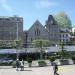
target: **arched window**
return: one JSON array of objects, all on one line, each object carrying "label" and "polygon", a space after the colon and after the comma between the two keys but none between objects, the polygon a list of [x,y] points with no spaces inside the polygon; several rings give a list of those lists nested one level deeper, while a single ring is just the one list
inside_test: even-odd
[{"label": "arched window", "polygon": [[35,31],[35,36],[40,36],[40,30],[37,28]]},{"label": "arched window", "polygon": [[37,36],[40,36],[40,31],[37,27]]}]

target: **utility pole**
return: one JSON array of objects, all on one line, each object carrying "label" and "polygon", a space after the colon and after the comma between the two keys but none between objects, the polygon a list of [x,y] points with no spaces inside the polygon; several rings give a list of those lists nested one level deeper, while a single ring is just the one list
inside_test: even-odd
[{"label": "utility pole", "polygon": [[[19,20],[18,22],[17,18],[16,16],[16,28],[17,26],[16,32],[16,36],[17,42],[16,40],[17,44],[18,44],[19,39],[18,30],[18,24]],[[16,53],[17,51],[17,59],[19,59],[19,51],[17,49]]]},{"label": "utility pole", "polygon": [[18,40],[18,21],[16,21],[17,27],[17,42]]}]

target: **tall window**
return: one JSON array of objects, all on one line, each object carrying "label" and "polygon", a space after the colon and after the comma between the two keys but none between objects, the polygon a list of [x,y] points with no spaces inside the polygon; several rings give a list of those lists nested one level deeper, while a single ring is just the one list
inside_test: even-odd
[{"label": "tall window", "polygon": [[61,39],[61,35],[60,33],[60,37]]},{"label": "tall window", "polygon": [[35,31],[35,37],[36,35],[36,29]]},{"label": "tall window", "polygon": [[64,38],[64,33],[63,36]]},{"label": "tall window", "polygon": [[40,36],[40,30],[37,28],[35,31],[35,36]]},{"label": "tall window", "polygon": [[39,31],[37,27],[37,37],[38,35],[38,31]]},{"label": "tall window", "polygon": [[67,33],[66,36],[67,37],[68,37]]},{"label": "tall window", "polygon": [[40,32],[39,30],[39,34],[40,36]]},{"label": "tall window", "polygon": [[31,39],[31,43],[33,41],[32,37]]}]

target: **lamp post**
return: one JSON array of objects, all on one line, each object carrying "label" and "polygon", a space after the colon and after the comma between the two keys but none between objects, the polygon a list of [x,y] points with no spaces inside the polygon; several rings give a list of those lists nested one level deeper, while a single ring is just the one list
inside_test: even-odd
[{"label": "lamp post", "polygon": [[56,44],[55,46],[57,51],[56,50],[54,54],[56,57],[58,50],[58,45]]},{"label": "lamp post", "polygon": [[18,19],[16,23],[17,27],[17,35],[16,33],[17,37],[17,42],[18,40]]},{"label": "lamp post", "polygon": [[[18,34],[18,21],[16,17],[16,28],[17,26],[16,35],[16,39],[17,39],[16,43],[18,44],[19,39]],[[17,51],[17,59],[19,59],[19,56],[18,47],[16,53]]]},{"label": "lamp post", "polygon": [[45,59],[47,59],[47,56],[48,50],[45,50],[46,56],[45,54]]}]

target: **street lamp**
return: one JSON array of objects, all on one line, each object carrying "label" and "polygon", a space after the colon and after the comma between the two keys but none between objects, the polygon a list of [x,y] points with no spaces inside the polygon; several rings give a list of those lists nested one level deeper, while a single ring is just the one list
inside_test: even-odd
[{"label": "street lamp", "polygon": [[46,56],[45,54],[45,59],[47,59],[47,56],[48,50],[45,50]]},{"label": "street lamp", "polygon": [[17,35],[16,33],[17,37],[17,42],[18,40],[18,19],[16,23],[17,27]]},{"label": "street lamp", "polygon": [[[17,29],[16,32],[16,36],[17,42],[16,40],[17,44],[18,44],[19,39],[18,32],[18,22],[19,22],[16,17],[16,25]],[[17,59],[19,59],[19,51],[17,49],[16,53],[17,51]]]}]

